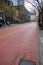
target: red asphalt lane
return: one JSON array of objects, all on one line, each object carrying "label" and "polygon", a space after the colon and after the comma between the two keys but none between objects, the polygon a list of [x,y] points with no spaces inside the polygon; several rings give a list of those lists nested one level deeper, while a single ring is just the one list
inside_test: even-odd
[{"label": "red asphalt lane", "polygon": [[39,55],[39,49],[38,36],[38,30],[37,26],[38,28],[37,23],[27,23],[29,24],[24,24],[12,27],[3,29],[0,29],[0,65],[18,65],[21,59],[31,60],[32,61],[36,62],[36,65],[39,65],[39,60],[40,62]]}]

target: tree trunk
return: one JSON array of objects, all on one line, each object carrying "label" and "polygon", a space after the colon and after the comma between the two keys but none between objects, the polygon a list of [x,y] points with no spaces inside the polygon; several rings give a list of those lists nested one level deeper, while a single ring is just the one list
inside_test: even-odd
[{"label": "tree trunk", "polygon": [[40,28],[41,26],[41,22],[40,15],[41,17],[41,12],[39,10],[38,22]]},{"label": "tree trunk", "polygon": [[39,10],[39,16],[38,23],[40,28],[43,29],[43,9],[41,9],[41,13]]}]

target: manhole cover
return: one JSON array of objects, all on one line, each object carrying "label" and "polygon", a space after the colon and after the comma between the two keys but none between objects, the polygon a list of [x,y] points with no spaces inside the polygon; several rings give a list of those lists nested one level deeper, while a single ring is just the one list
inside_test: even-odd
[{"label": "manhole cover", "polygon": [[20,65],[36,65],[35,62],[25,60],[21,60],[19,64]]}]

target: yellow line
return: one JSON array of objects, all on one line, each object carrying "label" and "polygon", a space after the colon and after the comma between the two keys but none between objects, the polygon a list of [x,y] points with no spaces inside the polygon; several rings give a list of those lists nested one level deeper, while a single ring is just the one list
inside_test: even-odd
[{"label": "yellow line", "polygon": [[1,37],[0,36],[0,40],[5,38],[16,32],[17,32],[18,29],[17,29],[12,32],[10,32]]},{"label": "yellow line", "polygon": [[1,37],[0,36],[0,40],[5,38],[9,36],[10,35],[12,34],[10,33],[9,33],[5,35]]}]

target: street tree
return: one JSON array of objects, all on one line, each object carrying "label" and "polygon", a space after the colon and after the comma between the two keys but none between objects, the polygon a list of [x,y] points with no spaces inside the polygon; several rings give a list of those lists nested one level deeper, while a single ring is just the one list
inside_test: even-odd
[{"label": "street tree", "polygon": [[[39,13],[38,20],[39,27],[40,25],[43,29],[43,13],[42,15],[43,11],[42,2],[42,0],[25,0],[32,5],[32,6],[36,8]],[[41,1],[41,2],[40,3],[40,1]]]},{"label": "street tree", "polygon": [[0,10],[4,11],[4,14],[8,16],[12,16],[13,14],[13,8],[9,5],[6,3],[5,4],[5,0],[0,0]]}]

